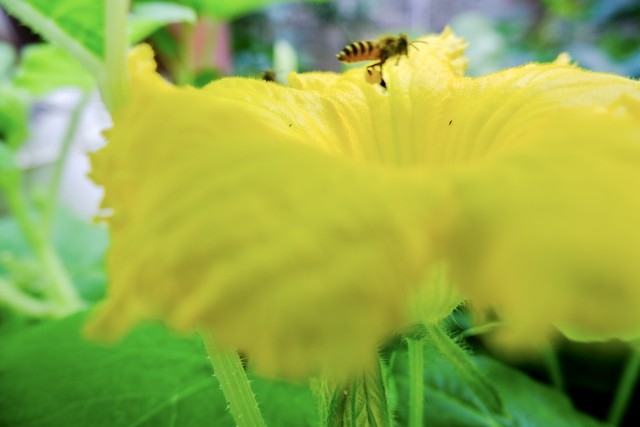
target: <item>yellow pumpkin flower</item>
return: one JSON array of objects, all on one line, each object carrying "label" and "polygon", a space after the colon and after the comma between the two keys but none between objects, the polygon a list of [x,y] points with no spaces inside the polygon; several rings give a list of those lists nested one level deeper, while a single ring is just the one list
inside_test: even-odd
[{"label": "yellow pumpkin flower", "polygon": [[261,372],[299,378],[323,368],[349,369],[371,358],[380,342],[418,321],[433,322],[446,317],[463,299],[480,308],[494,308],[510,327],[509,343],[517,345],[543,339],[554,325],[581,339],[640,336],[640,196],[640,85],[635,80],[582,70],[562,58],[551,64],[532,64],[473,79],[464,77],[466,44],[447,29],[440,35],[429,36],[406,57],[386,62],[383,71],[388,90],[367,83],[363,67],[343,73],[291,74],[288,87],[250,79],[226,78],[199,89],[174,87],[156,74],[150,48],[142,46],[134,50],[131,65],[132,102],[116,114],[107,147],[94,155],[94,179],[106,188],[104,207],[111,209],[112,246],[108,258],[110,285],[108,298],[89,326],[90,335],[116,339],[140,321],[161,318],[178,331],[207,330],[219,345],[237,348],[248,354]]}]

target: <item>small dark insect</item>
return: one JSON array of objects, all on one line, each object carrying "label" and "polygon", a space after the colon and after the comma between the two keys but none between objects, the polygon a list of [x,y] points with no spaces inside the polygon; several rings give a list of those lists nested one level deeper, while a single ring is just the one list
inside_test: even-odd
[{"label": "small dark insect", "polygon": [[272,70],[266,70],[262,72],[260,76],[261,80],[265,81],[274,82],[276,81],[276,73]]},{"label": "small dark insect", "polygon": [[450,120],[449,123],[450,126],[452,124],[452,120]]},{"label": "small dark insect", "polygon": [[347,63],[352,63],[369,60],[376,60],[378,61],[366,67],[369,82],[377,82],[386,88],[386,84],[382,76],[382,67],[388,59],[397,56],[396,66],[399,62],[402,55],[408,57],[408,48],[416,43],[427,43],[420,41],[409,42],[408,35],[401,33],[397,36],[384,36],[375,41],[359,41],[346,46],[336,55],[339,61]]}]

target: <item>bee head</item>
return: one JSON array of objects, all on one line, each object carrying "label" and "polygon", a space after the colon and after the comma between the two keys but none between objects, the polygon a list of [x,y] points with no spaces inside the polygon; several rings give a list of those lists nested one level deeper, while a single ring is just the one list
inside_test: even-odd
[{"label": "bee head", "polygon": [[400,33],[397,40],[397,52],[398,54],[408,56],[408,48],[411,43],[409,41],[408,36],[404,33]]}]

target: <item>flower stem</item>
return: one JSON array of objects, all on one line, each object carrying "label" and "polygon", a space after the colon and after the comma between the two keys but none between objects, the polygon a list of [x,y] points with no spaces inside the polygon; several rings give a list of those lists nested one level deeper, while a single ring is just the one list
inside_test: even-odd
[{"label": "flower stem", "polygon": [[632,395],[640,372],[640,353],[637,349],[633,349],[633,351],[626,363],[622,376],[615,394],[613,402],[608,415],[607,421],[612,425],[619,425],[623,418]]},{"label": "flower stem", "polygon": [[181,86],[188,85],[193,85],[195,80],[195,45],[194,47],[195,24],[191,23],[184,23],[180,25],[179,40],[179,56],[174,76],[176,84]]},{"label": "flower stem", "polygon": [[104,101],[108,109],[112,113],[122,106],[126,104],[129,93],[129,85],[127,65],[127,50],[128,46],[127,31],[128,16],[130,4],[130,0],[110,0],[105,2],[106,6],[106,31],[105,42],[106,72],[102,79],[100,79],[99,84]]},{"label": "flower stem", "polygon": [[423,427],[424,389],[424,343],[419,339],[407,338],[409,363],[409,379],[410,383],[409,398],[409,427]]},{"label": "flower stem", "polygon": [[468,354],[457,344],[450,338],[440,325],[436,324],[425,325],[425,344],[432,345],[448,360],[471,390],[476,398],[479,405],[484,408],[487,413],[492,413],[496,414],[503,413],[502,403],[498,395],[485,378],[478,370],[475,364]]},{"label": "flower stem", "polygon": [[74,137],[77,131],[80,119],[89,99],[89,92],[83,92],[82,97],[73,110],[64,136],[62,142],[60,151],[56,163],[55,163],[46,201],[43,210],[42,222],[43,234],[50,235],[53,223],[55,213],[62,175]]},{"label": "flower stem", "polygon": [[43,274],[47,281],[44,291],[47,300],[54,304],[54,309],[49,314],[56,317],[65,315],[81,309],[84,305],[61,262],[49,238],[43,233],[43,229],[30,214],[25,200],[21,190],[21,180],[18,176],[12,184],[4,187],[7,205],[20,226],[22,232],[40,264]]},{"label": "flower stem", "polygon": [[224,395],[229,405],[230,410],[236,424],[241,427],[245,426],[258,427],[265,426],[261,413],[238,354],[236,351],[219,349],[214,343],[209,335],[203,332],[201,335],[214,370],[214,374],[219,382]]}]

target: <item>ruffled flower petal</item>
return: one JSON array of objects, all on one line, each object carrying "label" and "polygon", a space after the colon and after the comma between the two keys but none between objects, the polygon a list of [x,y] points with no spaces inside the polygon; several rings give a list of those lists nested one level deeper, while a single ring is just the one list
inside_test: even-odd
[{"label": "ruffled flower petal", "polygon": [[524,346],[544,340],[554,324],[575,339],[635,338],[640,335],[640,272],[637,262],[640,258],[640,199],[636,190],[640,179],[640,127],[634,114],[587,108],[557,110],[544,119],[535,120],[527,130],[495,142],[514,146],[467,167],[456,176],[451,192],[456,201],[451,226],[452,233],[443,247],[452,263],[455,280],[464,294],[477,306],[497,308],[509,325],[507,339],[511,345]]},{"label": "ruffled flower petal", "polygon": [[448,211],[451,232],[439,245],[450,262],[453,279],[465,296],[476,306],[498,309],[508,326],[502,338],[512,345],[527,346],[547,338],[554,325],[576,339],[632,338],[640,335],[640,270],[636,267],[640,256],[640,199],[636,193],[640,180],[640,83],[618,76],[581,70],[564,59],[552,64],[532,64],[456,84],[444,108],[452,116],[450,148],[442,162],[452,163]]},{"label": "ruffled flower petal", "polygon": [[[344,370],[363,364],[384,338],[406,326],[405,310],[411,285],[422,277],[432,251],[427,237],[428,193],[416,171],[397,173],[358,161],[328,143],[349,126],[337,127],[339,109],[320,95],[257,81],[230,79],[215,83],[202,91],[176,88],[149,74],[147,66],[136,65],[132,103],[115,117],[115,126],[109,133],[109,147],[94,156],[94,179],[106,186],[105,206],[114,211],[108,219],[114,234],[108,260],[111,293],[89,328],[90,335],[116,339],[141,320],[161,318],[181,332],[202,328],[209,330],[219,345],[235,347],[247,353],[262,372],[297,377],[322,369]],[[145,48],[137,55],[149,55]]]},{"label": "ruffled flower petal", "polygon": [[417,321],[434,322],[447,315],[464,297],[477,307],[496,309],[510,326],[507,343],[518,345],[543,340],[555,326],[578,338],[636,337],[640,332],[640,273],[636,267],[640,254],[640,200],[634,193],[640,178],[639,83],[619,76],[583,71],[562,58],[551,64],[531,64],[476,79],[464,78],[464,42],[447,30],[440,35],[422,38],[406,57],[389,59],[381,71],[388,89],[367,83],[364,72],[291,74],[289,87],[247,79],[222,79],[201,90],[173,87],[156,75],[149,48],[139,48],[132,63],[133,101],[117,115],[107,148],[94,156],[94,178],[106,188],[105,207],[111,209],[112,247],[108,258],[111,281],[109,298],[88,328],[92,335],[115,339],[142,320],[160,318],[179,330],[207,329],[219,343],[245,351],[264,373],[300,377],[327,367],[347,370],[370,359],[370,355],[385,338]]}]

